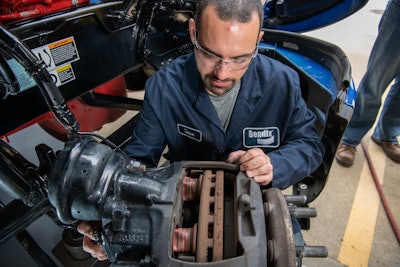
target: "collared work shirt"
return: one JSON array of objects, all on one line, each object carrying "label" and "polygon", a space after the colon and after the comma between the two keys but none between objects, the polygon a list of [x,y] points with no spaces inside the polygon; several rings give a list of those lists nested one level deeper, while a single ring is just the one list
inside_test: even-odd
[{"label": "collared work shirt", "polygon": [[275,60],[259,54],[250,65],[243,76],[240,90],[226,131],[224,131],[215,109],[211,102],[198,73],[194,55],[191,54],[180,57],[148,79],[144,101],[137,127],[133,131],[132,141],[126,148],[127,154],[149,166],[156,166],[166,146],[168,146],[168,153],[164,156],[172,162],[186,160],[200,160],[215,161],[226,160],[230,152],[238,150],[247,150],[254,147],[259,147],[268,155],[274,168],[272,186],[284,189],[303,179],[318,167],[322,161],[324,147],[314,125],[315,117],[302,98],[298,75],[294,70]]}]

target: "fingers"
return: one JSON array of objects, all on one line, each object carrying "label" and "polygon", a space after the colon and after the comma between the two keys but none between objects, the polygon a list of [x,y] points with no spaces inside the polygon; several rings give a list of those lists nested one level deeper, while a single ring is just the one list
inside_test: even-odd
[{"label": "fingers", "polygon": [[256,176],[253,177],[254,181],[258,183],[259,185],[263,185],[263,186],[267,185],[272,182],[273,177],[272,172],[266,175],[262,175]]},{"label": "fingers", "polygon": [[267,185],[272,181],[273,177],[273,167],[268,156],[264,152],[264,151],[258,148],[254,148],[247,151],[238,151],[232,152],[229,156],[228,161],[233,160],[239,164],[240,170],[245,172],[247,176],[254,179],[254,181],[261,185]]},{"label": "fingers", "polygon": [[91,254],[92,257],[96,258],[100,261],[104,261],[104,260],[108,259],[107,255],[106,253],[98,243],[94,241],[89,237],[88,236],[84,236],[83,243],[83,250],[90,254]]},{"label": "fingers", "polygon": [[272,173],[273,169],[273,167],[268,156],[264,154],[262,155],[258,155],[253,157],[246,161],[244,161],[240,160],[240,169],[241,171],[245,171],[247,176],[252,177],[269,174],[270,173]]},{"label": "fingers", "polygon": [[[243,151],[241,152],[245,152],[240,155],[238,162],[241,165],[246,163],[247,162],[255,160],[256,159],[261,161],[259,162],[257,162],[259,165],[263,163],[267,160],[269,161],[269,157],[264,153],[264,151],[259,148],[253,148],[247,151]],[[253,164],[256,164],[254,161]]]},{"label": "fingers", "polygon": [[246,152],[247,151],[239,150],[237,151],[231,152],[228,157],[227,162],[232,164],[233,163],[237,163],[240,159]]},{"label": "fingers", "polygon": [[89,223],[85,222],[82,222],[78,225],[77,230],[78,232],[84,235],[83,242],[83,250],[90,254],[91,254],[92,257],[96,258],[100,261],[104,261],[104,260],[108,259],[107,254],[97,242],[95,239],[94,234],[94,229]]},{"label": "fingers", "polygon": [[92,226],[89,223],[85,222],[80,222],[80,223],[77,228],[77,231],[83,235],[86,236],[90,237],[93,241],[94,240],[94,236],[93,232],[94,230]]}]

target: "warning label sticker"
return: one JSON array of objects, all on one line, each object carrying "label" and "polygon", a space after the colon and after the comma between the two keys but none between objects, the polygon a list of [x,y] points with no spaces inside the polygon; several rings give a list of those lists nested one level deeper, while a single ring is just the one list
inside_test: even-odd
[{"label": "warning label sticker", "polygon": [[47,69],[53,78],[53,79],[57,86],[63,85],[64,84],[75,79],[75,76],[72,67],[71,63],[80,59],[78,51],[73,37],[69,37],[40,47],[32,49],[33,53],[46,64]]},{"label": "warning label sticker", "polygon": [[54,61],[54,63],[57,67],[66,63],[68,63],[79,59],[78,51],[77,50],[74,41],[75,40],[71,37],[48,45],[49,48]]},{"label": "warning label sticker", "polygon": [[75,79],[75,77],[71,64],[67,64],[59,68],[57,68],[57,73],[61,83],[63,84],[64,83],[71,81]]}]

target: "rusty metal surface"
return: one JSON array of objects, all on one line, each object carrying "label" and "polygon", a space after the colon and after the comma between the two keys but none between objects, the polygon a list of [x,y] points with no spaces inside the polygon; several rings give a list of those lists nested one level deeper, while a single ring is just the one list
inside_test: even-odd
[{"label": "rusty metal surface", "polygon": [[193,228],[176,228],[174,232],[173,239],[173,252],[182,252],[194,254],[196,249],[196,247],[197,223]]},{"label": "rusty metal surface", "polygon": [[[198,236],[197,241],[196,261],[199,262],[218,261],[223,259],[223,219],[224,215],[223,211],[224,199],[224,175],[223,171],[218,171],[216,176],[209,169],[204,172],[201,188],[199,211]],[[211,251],[212,255],[208,255]]]},{"label": "rusty metal surface", "polygon": [[210,193],[212,185],[211,178],[212,180],[212,174],[210,170],[205,170],[201,190],[199,210],[198,235],[197,243],[196,260],[198,262],[207,262],[209,243],[209,239],[208,226],[211,221],[212,223],[212,216],[210,219],[210,210],[209,212],[210,204]]},{"label": "rusty metal surface", "polygon": [[218,261],[223,259],[223,237],[224,231],[223,233],[224,217],[224,171],[220,170],[216,172],[215,183],[214,206],[214,213],[213,236],[213,261]]},{"label": "rusty metal surface", "polygon": [[184,176],[182,183],[182,200],[185,201],[190,201],[199,199],[201,186],[202,174],[198,179],[192,178],[188,176]]},{"label": "rusty metal surface", "polygon": [[267,229],[268,251],[267,250],[269,263],[268,266],[281,267],[296,267],[296,253],[290,214],[284,197],[280,190],[275,188],[271,188],[264,191],[263,194],[264,206],[265,220]]}]

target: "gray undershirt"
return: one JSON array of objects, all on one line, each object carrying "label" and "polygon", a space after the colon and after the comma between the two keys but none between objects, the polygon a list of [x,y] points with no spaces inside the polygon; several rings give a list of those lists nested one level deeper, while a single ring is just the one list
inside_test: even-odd
[{"label": "gray undershirt", "polygon": [[241,83],[240,79],[234,86],[231,90],[222,95],[218,96],[209,95],[211,101],[216,110],[217,113],[224,131],[226,131],[227,127],[228,127],[231,116],[241,84]]}]

